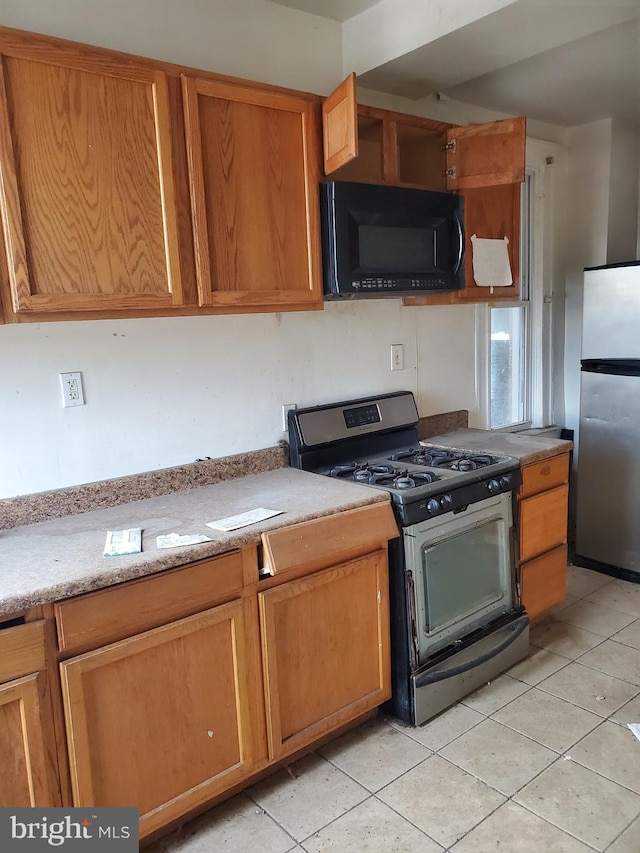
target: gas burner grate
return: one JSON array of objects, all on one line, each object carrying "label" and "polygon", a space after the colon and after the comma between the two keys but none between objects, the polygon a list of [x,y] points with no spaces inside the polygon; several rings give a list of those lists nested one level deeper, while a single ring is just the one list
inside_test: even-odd
[{"label": "gas burner grate", "polygon": [[487,467],[494,464],[495,460],[492,456],[484,454],[463,455],[453,461],[450,466],[453,470],[464,471],[471,471]]},{"label": "gas burner grate", "polygon": [[436,482],[439,478],[434,474],[430,472],[412,472],[411,474],[406,470],[402,471],[394,471],[393,475],[383,474],[374,474],[368,482],[372,485],[379,485],[402,490],[415,488]]},{"label": "gas burner grate", "polygon": [[438,467],[452,461],[452,454],[444,450],[431,450],[410,448],[409,449],[392,454],[390,458],[391,461],[398,461],[432,467]]},{"label": "gas burner grate", "polygon": [[373,475],[392,476],[396,473],[396,469],[393,465],[379,464],[372,465],[367,462],[353,462],[334,466],[329,473],[330,477],[335,477],[359,481],[368,482]]},{"label": "gas burner grate", "polygon": [[461,451],[427,448],[410,448],[393,453],[389,458],[390,461],[396,461],[435,468],[445,468],[462,472],[474,471],[495,464],[496,459],[488,454],[477,454]]}]

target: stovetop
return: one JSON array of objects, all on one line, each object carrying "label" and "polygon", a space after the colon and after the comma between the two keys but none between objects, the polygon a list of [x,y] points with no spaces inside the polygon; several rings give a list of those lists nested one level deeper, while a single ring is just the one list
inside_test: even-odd
[{"label": "stovetop", "polygon": [[501,491],[512,482],[506,475],[518,467],[518,460],[508,457],[452,450],[445,448],[412,445],[394,448],[389,452],[341,462],[334,465],[323,466],[316,472],[332,477],[375,487],[389,492],[397,504],[419,501],[428,496],[435,495],[473,483],[495,480],[502,488],[493,485],[488,493]]},{"label": "stovetop", "polygon": [[390,495],[398,520],[405,526],[448,512],[455,512],[470,504],[516,489],[520,481],[519,461],[515,458],[420,445],[416,427],[419,418],[413,394],[407,391],[289,411],[288,415],[290,463],[293,467],[387,491]]}]

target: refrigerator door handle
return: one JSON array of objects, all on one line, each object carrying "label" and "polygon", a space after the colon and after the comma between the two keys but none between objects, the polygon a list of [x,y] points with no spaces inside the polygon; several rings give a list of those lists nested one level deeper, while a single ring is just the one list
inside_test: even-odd
[{"label": "refrigerator door handle", "polygon": [[602,358],[598,359],[585,359],[581,360],[581,372],[615,375],[630,376],[640,375],[640,359],[630,358]]}]

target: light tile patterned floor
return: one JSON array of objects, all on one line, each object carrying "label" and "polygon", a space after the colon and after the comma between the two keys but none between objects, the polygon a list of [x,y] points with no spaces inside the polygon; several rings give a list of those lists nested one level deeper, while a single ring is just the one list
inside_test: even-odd
[{"label": "light tile patterned floor", "polygon": [[611,853],[640,853],[640,744],[626,724],[640,721],[640,586],[570,565],[567,600],[531,631],[531,654],[525,661],[422,727],[414,729],[381,715],[214,809],[148,849],[154,853],[286,853],[290,851],[356,853],[484,853],[497,850],[506,853],[585,853],[596,850]]}]

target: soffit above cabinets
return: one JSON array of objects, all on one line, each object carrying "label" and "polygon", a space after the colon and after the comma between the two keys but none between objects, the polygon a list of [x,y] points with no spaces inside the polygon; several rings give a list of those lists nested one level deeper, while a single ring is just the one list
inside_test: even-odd
[{"label": "soffit above cabinets", "polygon": [[344,0],[271,0],[281,4],[342,22],[343,69],[356,71],[361,87],[419,101],[436,95],[510,115],[524,115],[535,120],[571,127],[607,118],[619,119],[640,126],[640,23],[640,0],[548,2],[537,0],[479,0],[472,4],[424,2],[413,0]]}]

